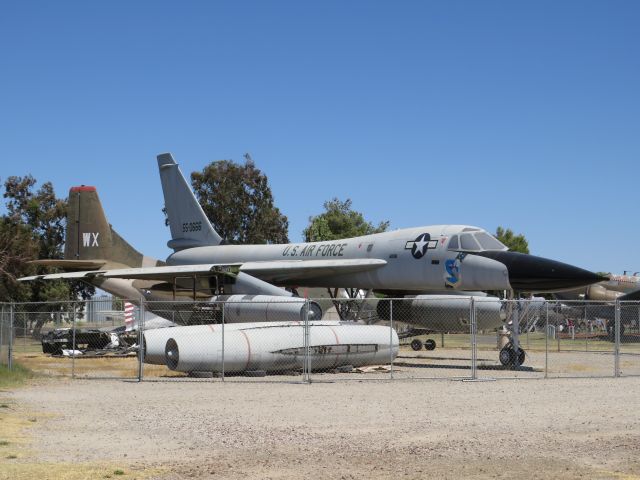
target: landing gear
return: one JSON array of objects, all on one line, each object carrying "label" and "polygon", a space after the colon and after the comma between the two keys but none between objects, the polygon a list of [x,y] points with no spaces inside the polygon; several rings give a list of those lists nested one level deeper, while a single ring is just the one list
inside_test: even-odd
[{"label": "landing gear", "polygon": [[424,341],[424,345],[423,343],[420,339],[415,339],[411,341],[411,348],[415,351],[420,351],[423,347],[424,346],[425,350],[426,350],[430,351],[435,349],[436,348],[436,344],[435,340],[431,339],[428,339]]},{"label": "landing gear", "polygon": [[499,358],[500,362],[503,366],[511,368],[515,368],[519,367],[524,364],[526,356],[525,351],[519,348],[517,354],[511,343],[509,343],[499,351]]},{"label": "landing gear", "polygon": [[430,350],[435,350],[436,346],[436,344],[435,340],[431,339],[427,339],[424,343],[424,348],[427,350],[432,351]]}]

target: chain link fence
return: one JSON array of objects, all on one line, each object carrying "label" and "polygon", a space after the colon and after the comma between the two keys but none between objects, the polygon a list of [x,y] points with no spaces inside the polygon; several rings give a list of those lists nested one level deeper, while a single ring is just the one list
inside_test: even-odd
[{"label": "chain link fence", "polygon": [[424,295],[400,299],[314,299],[247,296],[223,302],[153,302],[138,300],[129,302],[110,298],[84,302],[25,303],[0,303],[0,365],[18,362],[42,375],[81,378],[113,378],[151,381],[314,382],[351,380],[432,379],[484,380],[506,378],[606,377],[640,375],[640,302],[595,303],[547,301],[543,299],[507,300],[480,296]]}]

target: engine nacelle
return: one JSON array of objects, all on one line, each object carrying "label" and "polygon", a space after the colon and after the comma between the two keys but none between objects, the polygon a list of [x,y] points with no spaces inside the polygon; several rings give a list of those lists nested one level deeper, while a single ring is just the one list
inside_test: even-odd
[{"label": "engine nacelle", "polygon": [[[233,295],[226,297],[216,297],[224,302],[224,323],[269,322],[277,321],[281,322],[304,321],[307,315],[305,306],[308,302],[304,299],[297,297],[287,297],[267,295]],[[322,319],[322,308],[316,302],[309,301],[308,320],[313,321]]]},{"label": "engine nacelle", "polygon": [[453,295],[419,295],[395,300],[379,300],[377,307],[377,312],[379,317],[384,320],[389,320],[392,312],[394,321],[403,322],[418,327],[433,331],[444,332],[454,332],[469,333],[471,297],[474,299],[477,326],[477,330],[488,330],[501,326],[504,318],[501,308],[503,303],[496,297]]},{"label": "engine nacelle", "polygon": [[607,289],[601,285],[595,284],[587,287],[587,295],[586,295],[589,300],[611,302],[615,301],[619,297],[623,295],[623,293]]},{"label": "engine nacelle", "polygon": [[[297,322],[267,323],[224,325],[224,357],[223,352],[223,334],[221,325],[202,325],[171,328],[145,332],[146,348],[145,363],[159,363],[159,346],[164,339],[163,354],[163,363],[172,370],[184,372],[201,371],[221,372],[224,358],[224,372],[237,373],[252,370],[263,370],[269,372],[301,369],[305,360],[305,326]],[[399,345],[398,336],[394,330],[384,326],[374,326],[322,321],[309,323],[309,345],[311,370],[324,370],[345,365],[362,366],[388,363],[397,356]]]}]

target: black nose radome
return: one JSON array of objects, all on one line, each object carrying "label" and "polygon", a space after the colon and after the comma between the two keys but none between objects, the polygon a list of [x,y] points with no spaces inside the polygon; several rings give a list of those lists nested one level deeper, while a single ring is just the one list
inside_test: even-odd
[{"label": "black nose radome", "polygon": [[489,258],[502,263],[507,267],[510,284],[513,290],[531,292],[550,292],[566,290],[581,287],[605,280],[606,278],[587,270],[557,261],[531,255],[507,251],[486,251],[472,254]]}]

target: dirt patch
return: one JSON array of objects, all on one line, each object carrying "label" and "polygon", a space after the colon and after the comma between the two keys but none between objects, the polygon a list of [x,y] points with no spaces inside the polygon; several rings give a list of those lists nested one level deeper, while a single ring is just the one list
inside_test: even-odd
[{"label": "dirt patch", "polygon": [[217,382],[136,383],[119,381],[87,380],[52,382],[12,392],[11,400],[35,412],[56,414],[53,418],[33,424],[32,459],[40,463],[96,464],[101,462],[158,479],[197,478],[298,478],[311,475],[323,478],[506,478],[515,475],[528,478],[640,478],[640,419],[634,410],[640,391],[639,379],[608,379],[516,380],[474,383],[447,381],[340,382],[306,385]]}]

